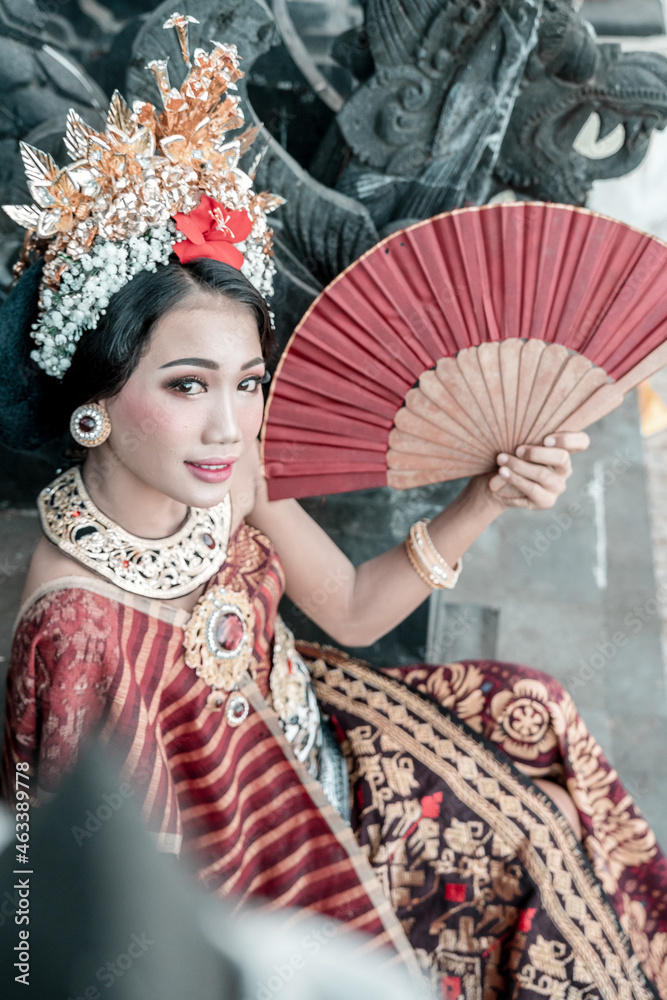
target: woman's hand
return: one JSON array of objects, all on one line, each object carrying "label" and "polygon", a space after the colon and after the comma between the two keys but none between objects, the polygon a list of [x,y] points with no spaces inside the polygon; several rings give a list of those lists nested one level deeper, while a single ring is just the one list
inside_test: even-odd
[{"label": "woman's hand", "polygon": [[572,471],[571,454],[586,450],[591,441],[585,432],[561,432],[546,436],[542,446],[526,445],[517,448],[515,455],[498,454],[499,472],[488,477],[488,488],[496,501],[504,507],[519,507],[533,509],[549,509],[555,505],[557,498],[566,490],[566,482]]}]

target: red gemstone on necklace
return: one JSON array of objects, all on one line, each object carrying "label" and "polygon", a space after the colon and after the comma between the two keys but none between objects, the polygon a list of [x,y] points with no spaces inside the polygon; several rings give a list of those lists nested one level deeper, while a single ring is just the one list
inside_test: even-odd
[{"label": "red gemstone on necklace", "polygon": [[79,430],[84,433],[90,433],[95,430],[96,423],[93,417],[89,415],[85,415],[80,418],[78,424]]},{"label": "red gemstone on necklace", "polygon": [[130,566],[129,560],[126,559],[122,561],[122,565],[125,569],[129,568],[129,564]]},{"label": "red gemstone on necklace", "polygon": [[243,637],[243,624],[239,616],[233,612],[229,612],[221,615],[216,625],[215,634],[216,642],[221,649],[231,651],[236,649],[239,645]]},{"label": "red gemstone on necklace", "polygon": [[73,511],[71,511],[71,516],[75,518],[80,516],[80,512],[75,510]]},{"label": "red gemstone on necklace", "polygon": [[215,548],[216,544],[214,539],[210,533],[204,532],[202,535],[202,540],[205,545],[211,550]]}]

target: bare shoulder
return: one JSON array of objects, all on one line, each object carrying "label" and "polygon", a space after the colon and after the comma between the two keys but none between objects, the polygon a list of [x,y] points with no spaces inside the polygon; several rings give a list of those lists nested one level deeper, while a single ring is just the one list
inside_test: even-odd
[{"label": "bare shoulder", "polygon": [[261,490],[263,479],[260,454],[259,441],[255,441],[246,454],[241,457],[235,466],[230,494],[232,503],[232,530],[236,529],[239,525],[255,507],[258,495]]},{"label": "bare shoulder", "polygon": [[98,579],[97,575],[61,551],[43,535],[39,540],[33,553],[23,591],[21,601],[23,605],[42,586],[65,576],[77,576]]}]

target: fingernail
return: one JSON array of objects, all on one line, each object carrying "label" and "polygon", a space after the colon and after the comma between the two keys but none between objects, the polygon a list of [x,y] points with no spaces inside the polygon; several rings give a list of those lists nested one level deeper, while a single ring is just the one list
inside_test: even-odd
[{"label": "fingernail", "polygon": [[508,455],[504,453],[500,453],[497,457],[498,464],[503,464],[507,462],[508,460]]},{"label": "fingernail", "polygon": [[554,436],[550,436],[546,438],[545,437],[544,444],[546,446],[553,446],[556,444],[556,440]]},{"label": "fingernail", "polygon": [[505,478],[509,478],[510,474],[510,470],[506,467],[502,467],[499,471],[499,474]]},{"label": "fingernail", "polygon": [[526,449],[525,446],[519,446],[516,450],[516,454],[518,457],[522,457],[525,453]]}]

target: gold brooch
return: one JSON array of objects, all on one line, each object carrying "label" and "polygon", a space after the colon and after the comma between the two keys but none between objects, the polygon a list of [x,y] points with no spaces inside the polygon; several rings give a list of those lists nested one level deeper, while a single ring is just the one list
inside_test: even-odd
[{"label": "gold brooch", "polygon": [[[207,684],[211,686],[213,692],[207,703],[212,708],[221,708],[227,699],[216,692],[231,692],[240,682],[251,661],[254,642],[255,613],[246,594],[220,586],[212,589],[200,598],[185,629],[185,662]],[[235,711],[226,713],[229,723],[235,726],[243,722],[248,713],[241,711],[240,699],[245,700],[242,695],[235,695]]]}]

